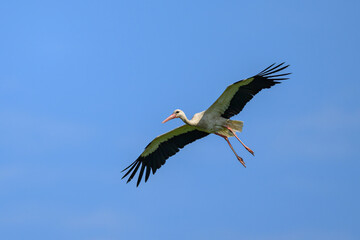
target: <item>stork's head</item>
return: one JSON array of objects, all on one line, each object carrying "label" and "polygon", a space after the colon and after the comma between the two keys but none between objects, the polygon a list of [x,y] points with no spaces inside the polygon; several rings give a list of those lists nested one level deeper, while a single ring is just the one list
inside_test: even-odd
[{"label": "stork's head", "polygon": [[179,109],[176,109],[169,117],[165,119],[162,123],[164,123],[170,120],[175,118],[179,118],[184,119],[182,118],[186,116],[185,115],[183,111]]}]

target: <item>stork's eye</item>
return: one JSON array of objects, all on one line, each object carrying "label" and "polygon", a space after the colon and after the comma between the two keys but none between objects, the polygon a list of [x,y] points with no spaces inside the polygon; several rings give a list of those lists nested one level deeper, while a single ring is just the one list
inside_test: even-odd
[{"label": "stork's eye", "polygon": [[180,112],[178,111],[174,112],[177,114]]}]

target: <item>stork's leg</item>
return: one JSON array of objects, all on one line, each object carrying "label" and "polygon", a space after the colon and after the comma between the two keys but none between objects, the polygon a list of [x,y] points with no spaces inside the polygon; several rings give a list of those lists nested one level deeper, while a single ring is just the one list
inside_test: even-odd
[{"label": "stork's leg", "polygon": [[233,134],[240,142],[246,149],[247,150],[254,156],[254,152],[241,141],[236,134],[234,130],[229,127],[225,127],[233,133]]},{"label": "stork's leg", "polygon": [[224,138],[227,142],[237,158],[242,165],[246,168],[245,162],[243,160],[240,156],[238,156],[227,137],[223,135],[216,133],[215,134]]}]

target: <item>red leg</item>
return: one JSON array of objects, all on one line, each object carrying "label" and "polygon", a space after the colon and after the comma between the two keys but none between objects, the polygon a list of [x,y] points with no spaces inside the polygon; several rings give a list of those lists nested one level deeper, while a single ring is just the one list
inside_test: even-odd
[{"label": "red leg", "polygon": [[227,137],[223,135],[216,133],[215,134],[224,138],[227,142],[237,158],[242,165],[246,168],[245,162],[243,160],[240,156],[238,156]]},{"label": "red leg", "polygon": [[229,127],[225,127],[233,133],[233,134],[240,142],[246,149],[247,150],[254,156],[254,152],[241,141],[236,134],[234,130]]}]

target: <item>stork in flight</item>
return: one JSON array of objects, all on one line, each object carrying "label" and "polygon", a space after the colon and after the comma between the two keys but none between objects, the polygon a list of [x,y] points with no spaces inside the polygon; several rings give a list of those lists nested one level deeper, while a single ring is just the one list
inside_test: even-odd
[{"label": "stork in flight", "polygon": [[276,84],[280,83],[279,80],[286,80],[285,76],[291,73],[274,74],[283,70],[289,66],[282,63],[278,65],[273,64],[254,76],[237,82],[227,87],[220,97],[205,111],[195,114],[191,120],[187,119],[185,114],[182,110],[177,109],[167,118],[161,123],[164,123],[175,118],[179,118],[186,124],[157,137],[151,142],[146,147],[142,154],[129,166],[122,171],[127,171],[122,178],[124,178],[131,173],[130,177],[128,178],[127,183],[131,181],[141,166],[137,182],[137,186],[139,185],[146,169],[145,183],[148,179],[151,171],[155,173],[166,161],[171,156],[175,154],[186,145],[206,136],[213,133],[225,139],[241,164],[245,167],[245,163],[241,157],[236,153],[228,138],[235,136],[240,143],[254,156],[254,152],[242,142],[236,134],[236,132],[242,132],[243,121],[230,120],[231,117],[238,114],[251,99],[259,92],[263,89],[272,87]]}]

